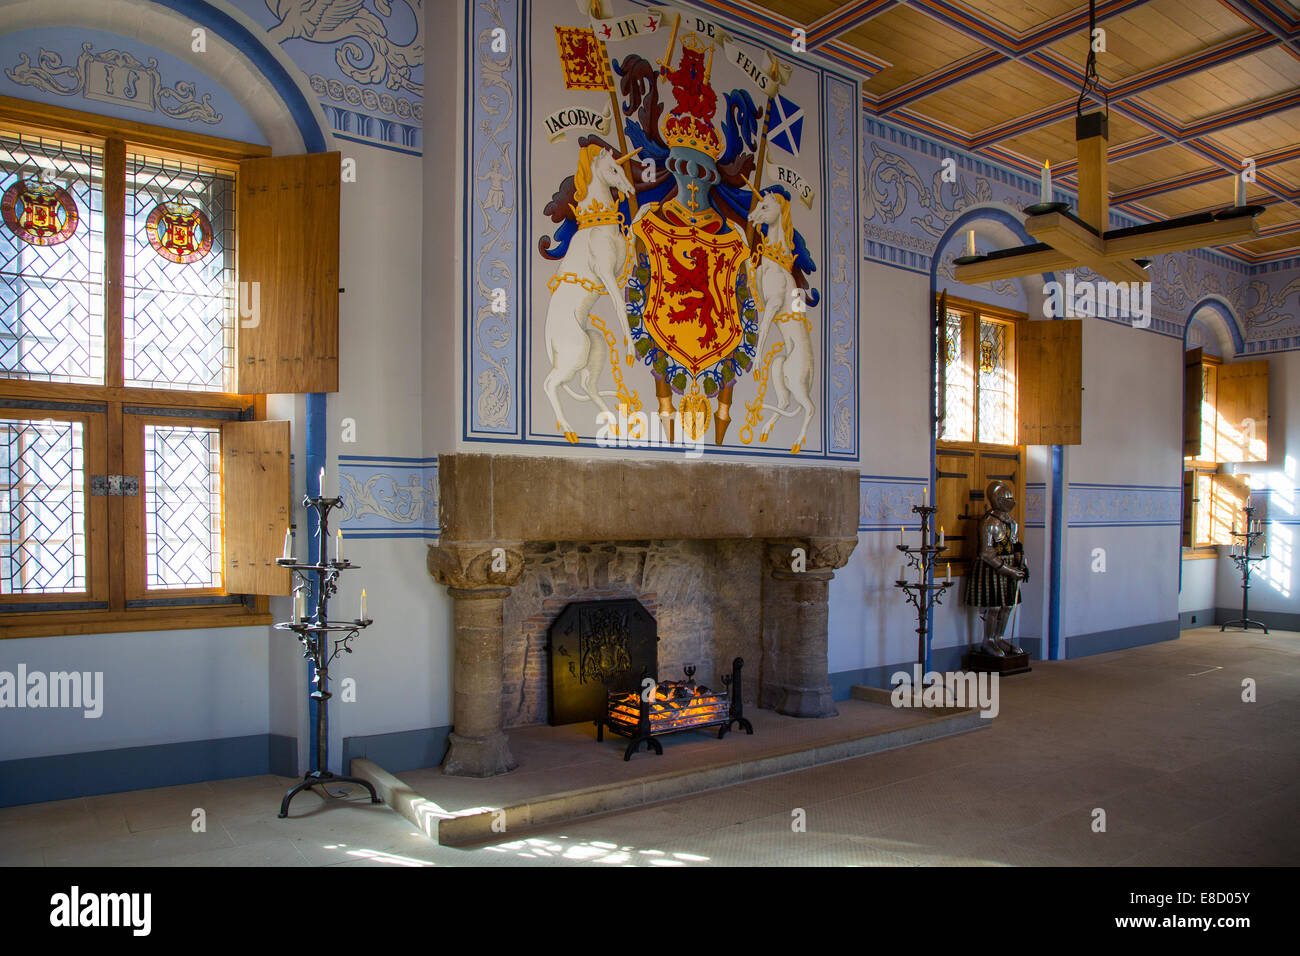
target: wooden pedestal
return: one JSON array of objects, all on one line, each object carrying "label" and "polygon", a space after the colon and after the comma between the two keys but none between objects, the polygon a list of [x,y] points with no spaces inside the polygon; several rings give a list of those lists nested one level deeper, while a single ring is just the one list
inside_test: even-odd
[{"label": "wooden pedestal", "polygon": [[976,648],[969,652],[964,658],[964,669],[978,673],[983,672],[1009,676],[1031,672],[1028,653],[1024,653],[999,657],[987,653],[981,648]]}]

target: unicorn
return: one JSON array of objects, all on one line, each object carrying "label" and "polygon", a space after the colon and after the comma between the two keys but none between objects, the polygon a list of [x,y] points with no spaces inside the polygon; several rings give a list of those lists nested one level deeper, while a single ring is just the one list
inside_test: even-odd
[{"label": "unicorn", "polygon": [[[617,392],[597,392],[596,385],[608,347],[602,332],[588,324],[588,317],[603,294],[610,297],[629,366],[635,359],[623,288],[629,251],[625,225],[621,223],[617,198],[611,200],[611,189],[621,195],[631,195],[634,189],[622,165],[635,156],[635,151],[616,160],[612,152],[594,142],[582,148],[574,178],[573,213],[579,226],[548,285],[552,291],[546,315],[545,344],[552,367],[544,382],[544,390],[554,410],[558,427],[570,443],[576,444],[579,437],[562,410],[559,393],[561,388],[576,400],[594,402],[602,412],[613,414],[602,397]],[[575,391],[567,384],[577,375],[582,392]]]},{"label": "unicorn", "polygon": [[[778,405],[763,405],[761,409],[775,413],[761,432],[760,441],[766,441],[779,418],[797,416],[802,409],[804,421],[790,451],[797,455],[806,441],[806,434],[815,409],[812,397],[814,366],[810,321],[793,273],[795,254],[794,232],[788,199],[774,191],[765,194],[747,218],[751,225],[764,227],[764,237],[757,247],[758,266],[752,270],[753,287],[762,305],[759,321],[758,354],[761,361],[766,354],[766,344],[773,325],[780,318],[785,347],[772,359],[768,380],[776,390]],[[800,310],[795,309],[796,295],[800,296]]]}]

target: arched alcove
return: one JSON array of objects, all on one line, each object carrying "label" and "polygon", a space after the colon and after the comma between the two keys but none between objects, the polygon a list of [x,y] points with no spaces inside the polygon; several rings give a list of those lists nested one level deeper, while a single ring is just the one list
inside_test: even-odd
[{"label": "arched alcove", "polygon": [[[276,154],[326,151],[329,147],[328,126],[317,100],[299,78],[299,73],[282,50],[265,43],[263,29],[241,12],[222,0],[94,0],[0,0],[0,20],[6,33],[43,27],[86,28],[137,40],[187,61],[233,96],[247,112]],[[195,29],[204,29],[202,54],[193,51]]]},{"label": "arched alcove", "polygon": [[[1244,341],[1240,331],[1240,324],[1231,306],[1219,297],[1207,296],[1196,303],[1189,312],[1184,324],[1184,349],[1209,346],[1210,353],[1227,361],[1244,352]],[[1202,330],[1208,342],[1192,341],[1196,330]]]},{"label": "arched alcove", "polygon": [[[1012,280],[1019,294],[1015,296],[991,294],[983,287],[966,285],[941,274],[947,255],[966,255],[967,232],[975,231],[977,253],[1034,243],[1025,229],[1022,215],[1004,206],[990,203],[969,208],[951,223],[936,244],[930,271],[930,303],[944,289],[951,295],[1014,312],[1024,312],[1032,318],[1041,318],[1045,284],[1057,280],[1053,272],[1023,276]],[[1052,583],[1051,591],[1039,598],[1027,589],[1025,597],[1027,615],[1042,620],[1044,608],[1059,602],[1059,552],[1048,554],[1046,537],[1027,548],[1030,566],[1044,569],[1038,581]],[[937,387],[938,328],[931,322],[930,355],[931,395]],[[1052,469],[1054,490],[1062,483],[1060,455],[1053,455],[1050,460],[1040,456],[1034,466],[1041,470]],[[1018,491],[1024,501],[1026,520],[1030,516],[1028,507],[1030,454],[1020,464],[1022,477]],[[936,424],[932,417],[930,431],[931,466],[930,480],[937,496]],[[1052,509],[1053,526],[1050,535],[1053,548],[1059,549],[1061,509],[1057,500]],[[977,616],[971,614],[962,626],[973,626],[975,630],[961,633],[962,641],[976,643],[980,626]],[[1040,656],[1049,657],[1047,625],[1044,619]],[[963,596],[951,598],[954,607],[966,610]],[[926,314],[933,316],[933,306]]]}]

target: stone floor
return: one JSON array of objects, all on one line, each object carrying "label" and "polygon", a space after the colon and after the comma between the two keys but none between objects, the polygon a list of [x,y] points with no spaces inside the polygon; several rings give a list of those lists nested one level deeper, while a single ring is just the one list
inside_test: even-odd
[{"label": "stone floor", "polygon": [[[356,801],[298,798],[293,821],[276,819],[280,794],[292,781],[265,776],[0,809],[0,865],[221,865],[508,866],[618,864],[673,866],[744,865],[1295,865],[1300,862],[1300,830],[1294,820],[1300,797],[1300,633],[1227,634],[1201,629],[1185,632],[1181,640],[1066,662],[1035,663],[1033,673],[1003,682],[1000,713],[992,729],[821,766],[625,812],[593,817],[471,849],[439,847],[386,807]],[[1242,681],[1256,682],[1257,703],[1242,703]],[[193,809],[206,810],[206,832],[194,833]],[[1105,811],[1105,832],[1092,832],[1096,810]]]}]

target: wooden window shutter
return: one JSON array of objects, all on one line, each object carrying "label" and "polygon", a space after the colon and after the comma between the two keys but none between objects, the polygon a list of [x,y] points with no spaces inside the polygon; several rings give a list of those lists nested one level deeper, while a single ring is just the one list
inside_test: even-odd
[{"label": "wooden window shutter", "polygon": [[[976,456],[974,452],[936,450],[936,513],[934,530],[937,534],[939,525],[944,528],[948,550],[938,560],[945,562],[971,558],[976,552],[975,542],[978,534],[981,509],[973,506],[969,495],[975,481]],[[976,520],[967,517],[973,512]]]},{"label": "wooden window shutter", "polygon": [[1217,435],[1216,460],[1228,462],[1267,462],[1268,402],[1269,362],[1263,361],[1223,364],[1217,370],[1216,427]]},{"label": "wooden window shutter", "polygon": [[284,536],[290,522],[290,423],[286,421],[223,423],[221,438],[225,541],[225,587],[227,592],[241,594],[281,595],[291,593],[290,572],[275,565],[283,553]]},{"label": "wooden window shutter", "polygon": [[1018,322],[1016,329],[1019,443],[1025,445],[1069,445],[1081,443],[1082,390],[1082,319]]},{"label": "wooden window shutter", "polygon": [[1201,425],[1202,421],[1203,379],[1202,350],[1199,348],[1185,351],[1184,401],[1184,457],[1198,459],[1202,451],[1202,440]]},{"label": "wooden window shutter", "polygon": [[237,391],[244,394],[329,392],[338,391],[338,332],[340,153],[335,152],[247,160],[240,163],[237,206],[240,314],[255,300],[259,309],[253,318],[237,314]]},{"label": "wooden window shutter", "polygon": [[1194,517],[1196,512],[1195,471],[1186,470],[1183,477],[1182,500],[1182,547],[1191,548],[1195,546],[1194,527]]},{"label": "wooden window shutter", "polygon": [[1238,542],[1232,534],[1234,522],[1238,522],[1238,530],[1244,530],[1244,508],[1250,496],[1251,488],[1247,481],[1249,476],[1213,474],[1210,478],[1211,497],[1209,540],[1216,545],[1231,545]]}]

